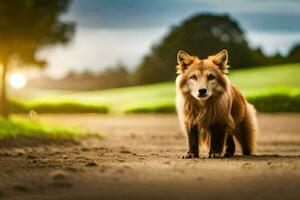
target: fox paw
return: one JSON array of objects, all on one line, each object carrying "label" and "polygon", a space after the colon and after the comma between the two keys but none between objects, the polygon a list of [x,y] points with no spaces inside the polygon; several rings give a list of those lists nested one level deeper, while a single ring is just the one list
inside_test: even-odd
[{"label": "fox paw", "polygon": [[227,152],[224,154],[224,157],[229,158],[227,157],[232,157],[234,154]]},{"label": "fox paw", "polygon": [[222,158],[222,157],[221,153],[209,153],[209,157],[207,158]]},{"label": "fox paw", "polygon": [[188,159],[199,158],[199,154],[197,153],[190,152],[186,153],[186,154],[182,156],[182,159]]}]

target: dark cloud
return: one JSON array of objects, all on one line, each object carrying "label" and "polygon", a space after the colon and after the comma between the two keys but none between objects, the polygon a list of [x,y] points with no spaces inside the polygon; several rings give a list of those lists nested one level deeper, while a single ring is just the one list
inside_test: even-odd
[{"label": "dark cloud", "polygon": [[[95,28],[112,29],[149,28],[164,27],[177,24],[187,17],[199,13],[204,12],[227,13],[231,15],[248,31],[271,31],[294,32],[300,31],[300,2],[286,1],[285,7],[282,7],[282,1],[258,1],[252,2],[240,0],[225,1],[232,4],[230,5],[225,4],[225,2],[216,0],[214,1],[178,0],[91,0],[75,0],[69,13],[66,18],[71,18],[77,21],[79,26],[92,29]],[[299,5],[299,12],[293,12],[289,13],[289,9],[297,10],[294,5]]]},{"label": "dark cloud", "polygon": [[292,14],[272,13],[249,13],[245,14],[239,14],[235,15],[236,17],[240,22],[243,27],[247,30],[259,31],[278,32],[299,32],[300,30],[300,22],[299,24],[300,17],[300,13],[298,14]]},{"label": "dark cloud", "polygon": [[70,18],[75,18],[79,25],[90,28],[144,28],[151,27],[149,28],[168,26],[172,23],[176,22],[186,16],[188,16],[192,13],[212,9],[212,7],[209,3],[189,2],[182,0],[151,0],[147,1],[143,0],[94,0],[87,1],[81,0],[75,0],[72,6],[71,11],[68,16]]}]

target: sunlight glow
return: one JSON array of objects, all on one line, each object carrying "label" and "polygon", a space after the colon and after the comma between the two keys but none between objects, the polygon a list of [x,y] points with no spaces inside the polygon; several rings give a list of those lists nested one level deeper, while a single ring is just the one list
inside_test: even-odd
[{"label": "sunlight glow", "polygon": [[12,88],[17,89],[21,89],[26,86],[27,80],[27,79],[23,74],[19,73],[15,73],[11,75],[10,75],[9,79],[9,83]]}]

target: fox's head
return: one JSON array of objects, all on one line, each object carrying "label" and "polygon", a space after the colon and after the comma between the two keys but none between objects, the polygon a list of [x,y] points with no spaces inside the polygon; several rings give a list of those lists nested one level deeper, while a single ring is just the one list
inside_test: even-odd
[{"label": "fox's head", "polygon": [[192,95],[196,100],[200,101],[204,101],[210,98],[210,97],[219,95],[223,93],[226,89],[228,84],[228,80],[226,76],[229,66],[227,65],[228,59],[228,54],[226,50],[223,50],[216,54],[209,57],[205,59],[200,59],[195,56],[191,56],[184,51],[180,50],[178,53],[177,58],[178,64],[177,68],[177,72],[180,77],[179,87],[183,93]]}]

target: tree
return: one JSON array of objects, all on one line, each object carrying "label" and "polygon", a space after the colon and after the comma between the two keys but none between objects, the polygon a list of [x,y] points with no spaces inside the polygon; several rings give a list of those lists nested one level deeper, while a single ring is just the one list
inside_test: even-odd
[{"label": "tree", "polygon": [[288,56],[289,62],[300,62],[300,43],[296,44],[291,48],[291,50],[289,52]]},{"label": "tree", "polygon": [[153,46],[151,53],[144,58],[138,67],[135,73],[135,79],[137,84],[156,82],[175,79],[176,54],[181,49],[205,59],[209,55],[218,52],[223,49],[227,49],[229,53],[230,63],[234,68],[248,67],[256,65],[260,63],[260,60],[264,60],[264,56],[262,52],[258,50],[250,48],[246,39],[245,40],[244,32],[240,27],[238,23],[227,15],[198,14],[188,19],[178,26],[173,27],[169,33],[163,39],[158,45]]},{"label": "tree", "polygon": [[70,22],[62,22],[59,17],[62,13],[66,12],[70,4],[70,0],[8,0],[10,1],[0,0],[0,62],[2,65],[2,74],[1,109],[1,113],[3,117],[8,117],[6,90],[6,75],[8,70],[15,67],[29,67],[33,66],[38,67],[46,67],[46,61],[36,57],[36,53],[41,49],[47,46],[58,44],[65,44],[70,41],[74,33],[75,28],[75,24]]}]

